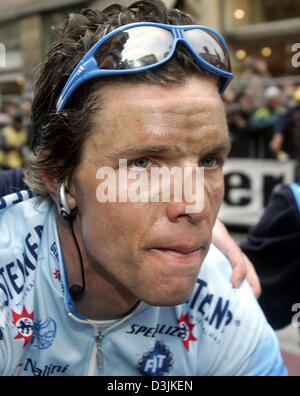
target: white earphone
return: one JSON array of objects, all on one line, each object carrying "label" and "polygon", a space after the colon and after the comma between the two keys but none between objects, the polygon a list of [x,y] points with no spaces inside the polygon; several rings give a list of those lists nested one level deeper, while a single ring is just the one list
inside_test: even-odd
[{"label": "white earphone", "polygon": [[72,220],[72,215],[71,211],[67,202],[66,196],[65,185],[63,181],[58,184],[57,191],[56,201],[58,212],[65,220],[70,221]]}]

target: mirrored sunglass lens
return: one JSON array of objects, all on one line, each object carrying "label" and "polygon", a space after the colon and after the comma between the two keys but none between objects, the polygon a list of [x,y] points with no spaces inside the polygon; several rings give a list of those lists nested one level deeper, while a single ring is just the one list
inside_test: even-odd
[{"label": "mirrored sunglass lens", "polygon": [[127,69],[136,69],[155,64],[163,60],[169,55],[173,41],[172,33],[164,29],[150,26],[142,26],[125,30],[108,39],[95,53],[95,58],[100,69],[118,70]]},{"label": "mirrored sunglass lens", "polygon": [[212,65],[222,70],[230,71],[230,62],[228,54],[226,49],[223,44],[219,39],[219,38],[212,33],[209,33],[203,30],[197,29],[193,29],[185,32],[185,37],[200,57]]}]

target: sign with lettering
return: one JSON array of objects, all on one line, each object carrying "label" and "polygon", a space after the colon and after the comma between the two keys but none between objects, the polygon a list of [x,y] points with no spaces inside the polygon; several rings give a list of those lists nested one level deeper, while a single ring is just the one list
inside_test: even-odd
[{"label": "sign with lettering", "polygon": [[269,201],[272,191],[277,187],[283,184],[288,184],[294,182],[295,167],[296,165],[294,161],[290,161],[283,163],[276,160],[250,159],[229,159],[226,163],[224,169],[225,191],[224,201],[219,214],[219,219],[229,225],[253,226],[258,222],[264,211]]}]

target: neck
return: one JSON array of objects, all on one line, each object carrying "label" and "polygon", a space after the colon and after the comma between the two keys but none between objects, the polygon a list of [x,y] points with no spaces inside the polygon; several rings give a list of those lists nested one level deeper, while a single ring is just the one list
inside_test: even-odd
[{"label": "neck", "polygon": [[[78,220],[76,219],[73,225],[75,234],[82,257],[85,275],[85,291],[81,299],[75,303],[76,307],[81,314],[90,319],[97,320],[109,320],[124,317],[138,303],[138,299],[134,296],[115,279],[110,273],[105,270],[101,264],[91,257],[89,255],[84,246],[78,226]],[[62,252],[64,260],[68,287],[69,288],[73,285],[82,285],[82,278],[79,253],[75,241],[68,223],[57,214],[56,217]]]}]

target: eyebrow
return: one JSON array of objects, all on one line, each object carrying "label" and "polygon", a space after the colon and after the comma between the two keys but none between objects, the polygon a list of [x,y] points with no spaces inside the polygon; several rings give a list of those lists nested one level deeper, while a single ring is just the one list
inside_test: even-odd
[{"label": "eyebrow", "polygon": [[125,150],[120,151],[116,151],[112,152],[109,156],[113,157],[115,156],[124,157],[143,154],[146,153],[162,153],[169,152],[173,149],[172,148],[168,146],[156,146],[152,145],[154,146],[134,146],[123,149]]},{"label": "eyebrow", "polygon": [[[144,146],[132,146],[125,149],[121,151],[115,151],[109,154],[109,157],[113,157],[124,158],[132,156],[141,155],[148,153],[163,153],[161,154],[167,153],[174,152],[174,149],[179,152],[183,150],[178,146],[152,145],[148,146],[142,145]],[[207,154],[217,152],[229,152],[231,148],[231,140],[229,139],[222,142],[205,147],[205,153]]]},{"label": "eyebrow", "polygon": [[232,146],[232,144],[231,139],[229,139],[225,141],[224,142],[213,145],[205,150],[207,153],[222,152],[228,152],[231,150]]}]

